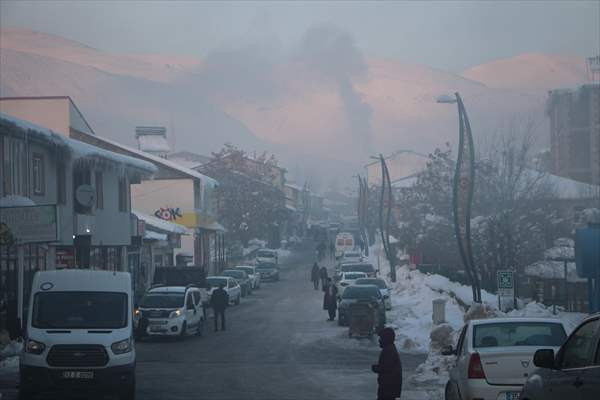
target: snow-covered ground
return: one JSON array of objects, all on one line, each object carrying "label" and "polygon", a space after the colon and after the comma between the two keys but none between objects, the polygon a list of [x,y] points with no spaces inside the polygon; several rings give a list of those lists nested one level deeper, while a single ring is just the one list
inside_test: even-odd
[{"label": "snow-covered ground", "polygon": [[[435,274],[426,274],[405,265],[396,269],[397,278],[395,283],[391,282],[389,275],[390,267],[378,243],[370,248],[369,262],[380,266],[380,275],[387,281],[392,293],[392,310],[387,312],[388,325],[396,330],[396,345],[400,351],[427,353],[428,359],[416,369],[416,373],[411,379],[412,385],[431,388],[430,395],[432,399],[443,398],[443,389],[448,377],[448,370],[453,360],[453,356],[442,356],[439,352],[439,346],[431,346],[430,334],[434,326],[432,318],[433,300],[445,299],[445,321],[452,330],[451,335],[455,344],[457,333],[464,324],[465,313],[472,303],[472,291],[470,287],[454,282],[443,276]],[[565,312],[558,308],[557,314],[553,315],[552,308],[536,302],[525,304],[522,308],[505,313],[498,310],[498,301],[496,295],[482,290],[483,307],[487,315],[497,317],[554,317],[562,320],[570,332],[585,315],[580,313]]]}]

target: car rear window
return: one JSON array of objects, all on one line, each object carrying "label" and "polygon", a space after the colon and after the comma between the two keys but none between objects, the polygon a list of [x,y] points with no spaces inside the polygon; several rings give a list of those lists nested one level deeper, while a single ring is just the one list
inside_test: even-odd
[{"label": "car rear window", "polygon": [[374,267],[370,264],[349,264],[345,265],[342,265],[342,272],[363,272],[368,274],[374,272]]},{"label": "car rear window", "polygon": [[350,279],[350,280],[362,278],[365,276],[364,273],[348,273],[344,274],[344,279]]},{"label": "car rear window", "polygon": [[349,286],[344,292],[342,298],[347,299],[369,299],[373,297],[379,298],[380,293],[376,286]]},{"label": "car rear window", "polygon": [[378,287],[380,289],[387,289],[387,287],[386,283],[382,279],[364,278],[362,279],[357,279],[356,284],[370,285],[374,285]]},{"label": "car rear window", "polygon": [[274,253],[269,251],[259,251],[257,254],[258,257],[265,258],[274,258]]},{"label": "car rear window", "polygon": [[527,322],[506,322],[483,324],[474,326],[473,333],[473,347],[478,348],[494,347],[517,346],[549,346],[558,347],[566,340],[566,334],[562,325],[558,323],[542,322]]}]

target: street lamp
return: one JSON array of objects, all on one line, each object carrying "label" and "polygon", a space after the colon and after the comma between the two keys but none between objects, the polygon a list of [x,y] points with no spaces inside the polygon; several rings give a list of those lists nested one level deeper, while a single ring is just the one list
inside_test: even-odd
[{"label": "street lamp", "polygon": [[470,222],[475,173],[474,160],[474,145],[470,125],[465,107],[458,92],[453,97],[447,94],[437,97],[437,103],[453,104],[457,102],[459,118],[459,143],[453,188],[453,203],[454,225],[461,259],[471,282],[474,302],[481,303],[481,290],[478,273],[473,260],[471,241]]}]

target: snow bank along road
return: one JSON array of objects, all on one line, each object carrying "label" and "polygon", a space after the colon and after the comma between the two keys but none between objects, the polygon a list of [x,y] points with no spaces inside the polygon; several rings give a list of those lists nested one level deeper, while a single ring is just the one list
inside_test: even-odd
[{"label": "snow bank along road", "polygon": [[[222,400],[322,400],[330,399],[359,400],[376,398],[376,375],[370,372],[370,365],[376,362],[379,350],[376,341],[348,339],[346,327],[338,327],[336,322],[326,321],[327,315],[322,309],[322,292],[314,290],[309,279],[312,261],[312,253],[293,253],[282,262],[281,282],[263,283],[260,290],[243,299],[241,305],[227,309],[227,332],[212,332],[212,319],[208,321],[205,337],[190,337],[182,342],[160,340],[135,343],[138,354],[137,375],[137,398],[144,400],[194,400],[199,399]],[[411,390],[407,385],[412,371],[425,359],[425,355],[401,354],[404,370],[404,391],[402,399],[428,399],[427,394]],[[11,390],[5,391],[2,400],[15,398],[14,381]],[[4,378],[0,392],[8,388]]]}]

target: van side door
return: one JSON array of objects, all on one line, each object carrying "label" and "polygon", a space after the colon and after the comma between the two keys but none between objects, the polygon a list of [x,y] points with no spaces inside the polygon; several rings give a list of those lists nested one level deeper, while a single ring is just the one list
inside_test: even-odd
[{"label": "van side door", "polygon": [[185,304],[185,308],[186,318],[188,328],[192,328],[196,327],[199,321],[199,314],[194,303],[193,295],[191,290],[188,290],[186,294]]}]

